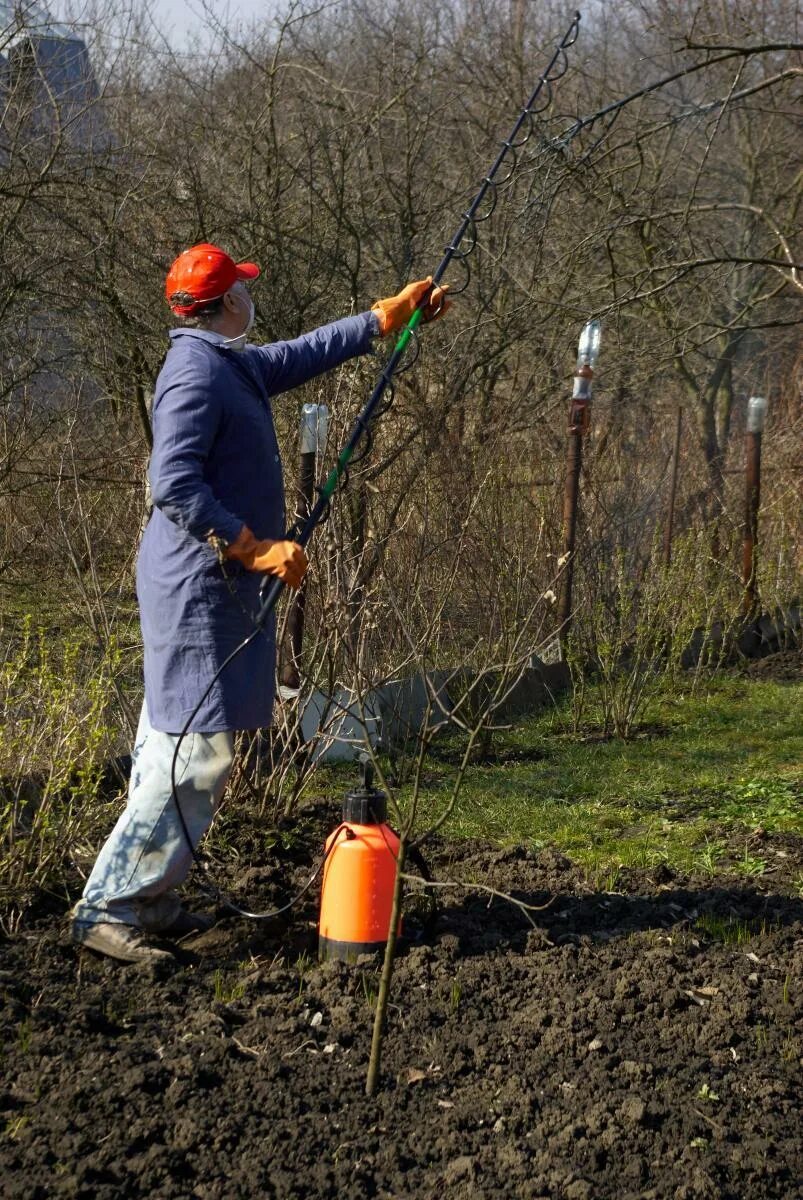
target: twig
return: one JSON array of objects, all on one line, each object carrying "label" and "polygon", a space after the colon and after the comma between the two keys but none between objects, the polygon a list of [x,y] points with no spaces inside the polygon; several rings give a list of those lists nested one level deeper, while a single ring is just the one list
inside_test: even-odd
[{"label": "twig", "polygon": [[307,1039],[291,1051],[287,1052],[282,1055],[282,1059],[289,1059],[306,1047],[311,1046],[315,1047],[317,1050],[317,1043],[312,1039]]},{"label": "twig", "polygon": [[709,1124],[713,1128],[720,1133],[724,1131],[724,1127],[721,1123],[717,1122],[712,1118],[708,1116],[696,1108],[693,1108],[693,1112],[699,1117]]},{"label": "twig", "polygon": [[242,1053],[260,1060],[265,1055],[264,1047],[260,1050],[254,1047],[248,1046],[243,1043],[238,1039],[232,1035],[231,1041]]},{"label": "twig", "polygon": [[487,885],[457,881],[424,881],[420,877],[403,874],[402,878],[405,882],[417,885],[421,888],[438,888],[443,889],[452,888],[481,891],[491,896],[506,901],[520,909],[535,929],[535,923],[529,916],[529,912],[543,912],[554,903],[555,897],[551,897],[545,904],[536,906],[528,904],[507,893],[502,892]]}]

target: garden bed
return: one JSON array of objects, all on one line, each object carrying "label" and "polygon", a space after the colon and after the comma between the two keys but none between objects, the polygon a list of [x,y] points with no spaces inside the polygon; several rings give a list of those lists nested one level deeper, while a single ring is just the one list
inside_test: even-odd
[{"label": "garden bed", "polygon": [[[771,867],[759,878],[681,874],[668,867],[622,870],[609,894],[555,849],[441,841],[429,853],[437,878],[484,884],[546,909],[526,915],[507,901],[461,888],[442,892],[435,930],[409,943],[397,963],[380,1090],[371,1101],[363,1094],[378,973],[370,960],[354,966],[316,964],[315,891],[287,925],[256,926],[232,917],[183,947],[176,965],[117,966],[69,944],[60,906],[41,912],[21,937],[0,947],[3,1065],[0,1099],[0,1176],[5,1197],[182,1200],[458,1197],[462,1200],[592,1200],[633,1198],[791,1200],[800,1194],[803,923],[803,838],[763,834],[761,854]],[[335,809],[320,806],[298,826],[289,848],[277,846],[267,865],[241,869],[231,880],[251,902],[271,906],[307,877]]]}]

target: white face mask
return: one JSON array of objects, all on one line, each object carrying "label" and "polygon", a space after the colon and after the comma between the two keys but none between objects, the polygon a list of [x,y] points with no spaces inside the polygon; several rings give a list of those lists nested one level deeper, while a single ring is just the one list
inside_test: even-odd
[{"label": "white face mask", "polygon": [[248,308],[248,315],[245,327],[241,333],[235,337],[227,340],[222,343],[226,348],[236,350],[241,350],[245,347],[248,335],[253,325],[255,317],[255,308],[253,300],[248,291],[243,285],[239,285],[231,291],[239,297],[244,299]]}]

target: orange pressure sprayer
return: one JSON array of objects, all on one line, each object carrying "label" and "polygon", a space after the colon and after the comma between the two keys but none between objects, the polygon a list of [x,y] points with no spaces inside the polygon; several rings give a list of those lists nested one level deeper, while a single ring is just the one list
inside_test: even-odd
[{"label": "orange pressure sprayer", "polygon": [[319,924],[319,958],[355,962],[359,955],[384,949],[389,931],[399,839],[386,823],[386,795],[373,787],[373,767],[366,754],[362,759],[363,787],[345,794],[342,813],[342,824],[327,838]]}]

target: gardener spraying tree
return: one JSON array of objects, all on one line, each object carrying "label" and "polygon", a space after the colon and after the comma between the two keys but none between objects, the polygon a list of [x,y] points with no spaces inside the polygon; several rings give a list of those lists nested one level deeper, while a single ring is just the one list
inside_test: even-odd
[{"label": "gardener spraying tree", "polygon": [[[392,403],[393,381],[419,323],[439,317],[448,306],[442,279],[453,260],[464,266],[463,291],[471,278],[467,260],[477,242],[477,227],[494,213],[500,188],[513,178],[519,149],[533,137],[535,117],[551,105],[554,85],[568,70],[567,50],[576,42],[581,14],[576,13],[465,213],[433,276],[412,284],[359,317],[347,318],[292,341],[259,347],[246,346],[255,311],[245,283],[260,275],[255,263],[236,263],[219,248],[203,242],[180,255],[169,271],[165,289],[170,308],[182,321],[156,385],[150,477],[155,508],[140,550],[137,576],[145,655],[145,696],[134,749],[128,805],[100,854],[73,914],[73,940],[118,959],[132,961],[171,956],[152,936],[179,938],[211,927],[212,918],[184,911],[174,888],[186,878],[198,843],[212,820],[234,762],[234,731],[266,727],[272,719],[275,669],[275,606],[284,586],[298,588],[308,567],[304,549],[348,470],[371,449],[371,422]],[[283,484],[269,398],[368,350],[373,335],[401,334],[304,524],[284,536]]]},{"label": "gardener spraying tree", "polygon": [[[8,179],[0,209],[4,240],[2,542],[0,982],[4,1065],[0,1175],[10,1196],[275,1196],[299,1200],[357,1195],[522,1197],[733,1196],[788,1200],[799,1176],[800,993],[801,829],[794,712],[801,660],[796,650],[725,673],[701,657],[692,672],[675,668],[693,630],[704,646],[715,621],[743,630],[742,585],[767,606],[791,596],[799,521],[792,437],[798,397],[791,288],[798,288],[791,130],[798,52],[777,48],[793,27],[791,5],[595,6],[580,68],[542,118],[470,261],[477,269],[459,319],[421,332],[424,367],[408,374],[369,454],[306,549],[314,563],[299,699],[280,706],[295,740],[271,736],[270,778],[234,767],[210,853],[233,892],[297,914],[285,931],[231,920],[178,956],[191,970],[121,971],[53,935],[53,913],[77,899],[111,822],[104,764],[137,725],[129,716],[130,665],[142,643],[130,627],[130,547],[140,539],[141,460],[151,427],[146,401],[166,346],[157,296],[173,253],[203,237],[271,259],[271,286],[255,296],[267,337],[290,338],[389,290],[381,285],[429,275],[499,147],[486,150],[490,129],[504,136],[543,63],[532,58],[551,10],[520,4],[306,5],[301,0],[242,35],[221,23],[207,54],[171,58],[139,19],[112,44],[126,10],[102,5],[83,28],[116,63],[98,111],[109,118],[115,144],[93,161],[32,145],[21,69],[37,59],[0,48],[0,66],[12,85],[2,134]],[[567,703],[544,696],[536,664],[555,626],[570,335],[593,313],[605,324],[605,385],[596,402],[578,532],[570,663],[583,665]],[[355,781],[319,765],[335,722],[321,709],[344,704],[372,731],[380,691],[384,741],[341,815],[332,804]],[[759,497],[732,451],[752,392],[770,397],[761,555],[739,576],[742,504],[747,545]],[[387,354],[314,380],[302,398],[329,406],[334,437],[357,414],[356,380],[384,371]],[[327,958],[352,957],[399,931],[409,940],[395,963],[390,942],[381,981],[371,961],[314,963],[314,888],[296,908],[294,892],[320,862],[328,832],[319,946]],[[41,321],[51,307],[73,350],[59,396]],[[325,457],[319,446],[288,541],[295,542],[338,450]],[[566,143],[573,115],[613,101],[622,116]],[[710,562],[716,491],[706,487],[709,460],[726,484],[720,563]],[[202,731],[190,728],[168,764],[178,796]],[[659,557],[670,471],[678,477],[671,562]],[[378,905],[364,877],[374,864],[403,924]],[[188,706],[212,704],[214,661],[192,687]],[[237,559],[212,560],[240,586],[263,583]],[[670,467],[670,419],[682,407],[685,433]],[[413,849],[423,848],[434,878],[414,879]],[[242,658],[266,636],[242,621]],[[704,412],[719,416],[704,454],[698,425]],[[231,503],[256,540],[270,532]],[[276,433],[289,446],[296,403]],[[660,62],[665,90],[643,87]],[[250,608],[257,619],[276,574]],[[464,283],[457,260],[444,278]]]},{"label": "gardener spraying tree", "polygon": [[[133,751],[128,804],[99,855],[72,917],[72,937],[81,944],[125,962],[171,957],[156,935],[174,939],[209,928],[212,918],[183,910],[175,889],[189,873],[193,850],[211,822],[234,762],[234,732],[270,725],[274,698],[275,626],[272,615],[254,627],[262,581],[266,576],[297,589],[308,566],[302,546],[284,535],[284,487],[271,410],[271,398],[371,349],[373,339],[402,329],[414,312],[429,320],[445,310],[444,290],[423,279],[364,312],[319,328],[294,340],[258,346],[246,344],[255,313],[247,285],[261,273],[254,263],[236,263],[219,247],[201,243],[179,255],[169,270],[165,291],[170,308],[180,320],[155,388],[150,479],[154,509],[142,540],[136,578],[144,645],[145,696]],[[248,642],[225,672],[220,669],[244,639]]]}]

